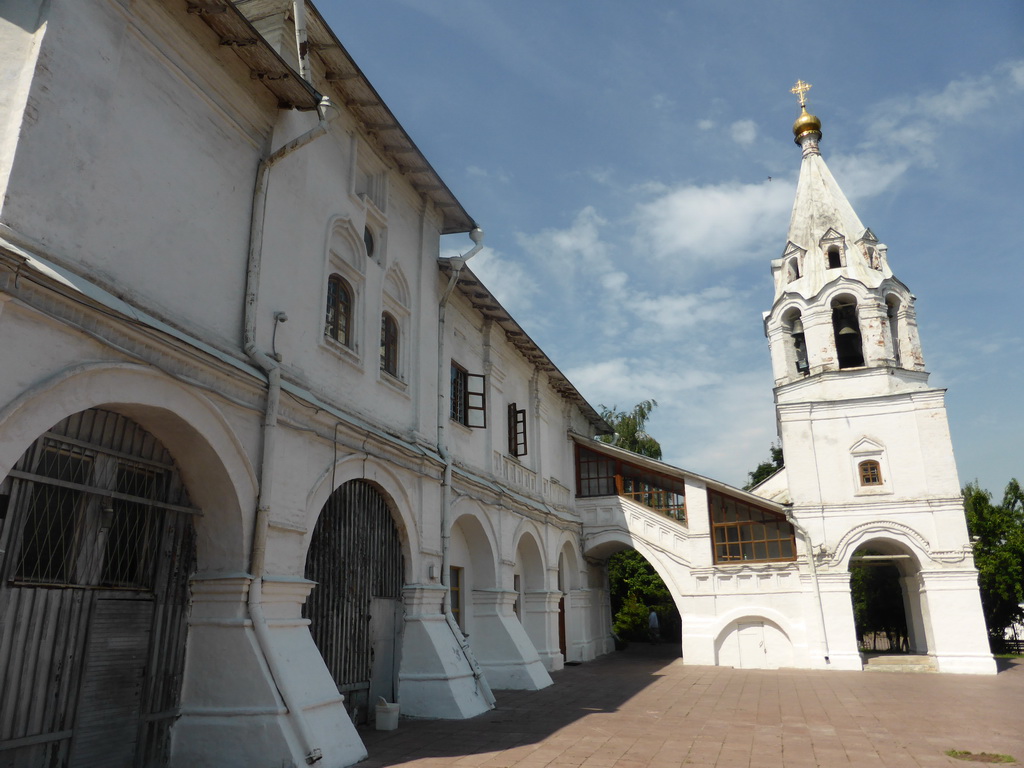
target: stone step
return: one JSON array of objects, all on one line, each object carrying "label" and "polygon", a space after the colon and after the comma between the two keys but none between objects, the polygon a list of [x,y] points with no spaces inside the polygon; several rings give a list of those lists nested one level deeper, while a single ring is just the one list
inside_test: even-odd
[{"label": "stone step", "polygon": [[925,655],[894,654],[861,654],[864,660],[863,667],[864,671],[894,672],[933,673],[938,671],[933,657]]}]

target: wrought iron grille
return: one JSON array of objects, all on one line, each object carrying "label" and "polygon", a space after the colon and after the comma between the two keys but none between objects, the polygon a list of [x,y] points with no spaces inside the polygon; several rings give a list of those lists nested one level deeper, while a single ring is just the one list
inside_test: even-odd
[{"label": "wrought iron grille", "polygon": [[341,687],[369,681],[372,667],[372,643],[369,631],[370,607],[372,597],[401,598],[403,578],[403,563],[400,537],[385,499],[373,484],[360,480],[353,480],[343,485],[334,492],[321,512],[312,536],[305,571],[306,578],[318,582],[304,607],[304,615],[311,620],[310,631],[336,683]]},{"label": "wrought iron grille", "polygon": [[[124,415],[92,408],[63,420],[34,441],[0,485],[0,678],[0,763],[22,765],[113,764],[111,746],[116,743],[135,765],[165,765],[169,749],[169,729],[178,713],[187,628],[188,580],[195,568],[193,509],[169,452],[147,431]],[[135,648],[127,662],[138,676],[136,685],[119,684],[124,655]],[[111,705],[128,716],[102,717],[96,708]]]}]

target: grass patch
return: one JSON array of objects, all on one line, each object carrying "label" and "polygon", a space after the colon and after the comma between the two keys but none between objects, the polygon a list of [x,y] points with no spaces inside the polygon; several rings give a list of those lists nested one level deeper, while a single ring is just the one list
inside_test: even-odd
[{"label": "grass patch", "polygon": [[983,752],[981,753],[973,753],[969,751],[965,751],[950,749],[945,752],[946,755],[960,760],[982,763],[997,764],[1016,763],[1017,761],[1009,755]]}]

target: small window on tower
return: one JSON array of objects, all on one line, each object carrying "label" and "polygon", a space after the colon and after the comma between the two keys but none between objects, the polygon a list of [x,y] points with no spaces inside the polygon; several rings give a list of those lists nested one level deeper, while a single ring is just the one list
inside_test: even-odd
[{"label": "small window on tower", "polygon": [[830,246],[827,251],[828,269],[835,269],[843,267],[840,249],[838,246]]},{"label": "small window on tower", "polygon": [[882,485],[882,480],[879,462],[874,460],[861,461],[858,467],[861,486],[875,486]]}]

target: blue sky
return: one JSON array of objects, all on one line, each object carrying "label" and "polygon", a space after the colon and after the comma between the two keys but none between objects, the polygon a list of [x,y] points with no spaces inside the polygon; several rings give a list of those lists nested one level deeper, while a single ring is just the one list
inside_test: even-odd
[{"label": "blue sky", "polygon": [[[1011,476],[1024,480],[1024,311],[1024,151],[1024,4],[1017,0],[860,2],[703,2],[656,0],[319,0],[318,8],[425,155],[486,233],[486,249],[471,266],[590,402],[626,409],[648,397],[659,402],[649,427],[672,464],[739,485],[776,439],[771,368],[760,317],[773,301],[769,264],[784,246],[801,153],[789,133],[799,108],[789,89],[799,77],[811,83],[808,108],[823,121],[822,153],[864,223],[886,244],[892,271],[915,292],[921,339],[932,385],[945,388],[961,483],[976,478],[998,496]],[[466,251],[472,243],[463,236],[445,239],[444,248]]]}]

